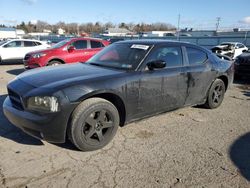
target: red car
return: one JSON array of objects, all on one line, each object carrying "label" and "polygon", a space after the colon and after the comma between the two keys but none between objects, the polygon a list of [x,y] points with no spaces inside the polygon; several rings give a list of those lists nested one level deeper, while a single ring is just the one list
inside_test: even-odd
[{"label": "red car", "polygon": [[98,52],[104,47],[110,44],[109,43],[109,42],[104,40],[91,38],[72,38],[61,41],[50,48],[45,50],[36,51],[26,54],[24,58],[24,65],[26,69],[30,69],[35,68],[46,66],[50,66],[68,63],[83,62],[87,61],[90,58]]}]

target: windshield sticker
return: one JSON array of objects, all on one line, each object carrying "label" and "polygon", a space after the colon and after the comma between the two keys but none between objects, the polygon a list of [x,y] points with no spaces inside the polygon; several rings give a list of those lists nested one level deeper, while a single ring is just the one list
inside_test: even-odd
[{"label": "windshield sticker", "polygon": [[145,45],[134,44],[130,47],[136,49],[138,49],[146,50],[150,47],[149,46]]},{"label": "windshield sticker", "polygon": [[122,64],[122,68],[132,68],[132,65],[126,64]]}]

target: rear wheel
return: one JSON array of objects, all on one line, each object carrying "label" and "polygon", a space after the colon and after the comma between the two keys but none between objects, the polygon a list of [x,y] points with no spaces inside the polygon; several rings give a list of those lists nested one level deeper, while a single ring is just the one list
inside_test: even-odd
[{"label": "rear wheel", "polygon": [[108,101],[101,98],[91,98],[82,102],[74,111],[72,115],[72,119],[68,130],[68,134],[69,138],[74,145],[79,149],[83,151],[89,151],[99,149],[103,147],[109,143],[115,135],[118,128],[120,119],[119,120],[119,115],[118,111],[114,105]]},{"label": "rear wheel", "polygon": [[205,104],[206,107],[211,109],[216,108],[220,106],[224,98],[225,90],[225,86],[224,82],[220,79],[216,79],[213,83],[209,90],[206,103]]},{"label": "rear wheel", "polygon": [[54,60],[50,62],[49,61],[48,66],[56,66],[62,64],[60,61]]}]

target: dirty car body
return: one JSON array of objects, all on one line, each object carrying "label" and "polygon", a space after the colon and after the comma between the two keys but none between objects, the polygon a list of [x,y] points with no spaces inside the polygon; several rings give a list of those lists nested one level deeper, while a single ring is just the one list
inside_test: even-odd
[{"label": "dirty car body", "polygon": [[239,77],[245,77],[243,76],[248,77],[250,77],[250,51],[248,51],[244,53],[237,57],[234,64],[235,70],[235,75]]},{"label": "dirty car body", "polygon": [[[233,69],[232,64],[228,61],[221,60],[208,50],[192,44],[162,40],[134,40],[118,42],[111,45],[93,57],[86,63],[80,63],[69,65],[65,65],[54,67],[47,67],[43,69],[27,71],[8,84],[8,96],[3,105],[4,113],[11,122],[22,129],[27,133],[38,138],[52,142],[61,143],[65,141],[66,133],[74,111],[80,104],[89,99],[98,97],[106,100],[113,104],[119,113],[119,124],[120,126],[139,119],[179,108],[181,107],[202,104],[206,102],[209,89],[214,81],[219,78],[224,82],[227,89],[233,79]],[[55,101],[49,112],[44,108],[32,107],[34,100],[41,100],[37,96],[42,97],[50,97],[42,100],[46,100]]]}]

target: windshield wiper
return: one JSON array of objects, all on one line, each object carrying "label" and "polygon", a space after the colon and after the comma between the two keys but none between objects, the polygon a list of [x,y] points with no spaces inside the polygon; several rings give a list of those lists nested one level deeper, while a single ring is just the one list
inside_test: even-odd
[{"label": "windshield wiper", "polygon": [[104,66],[98,63],[90,62],[87,64],[98,66]]}]

